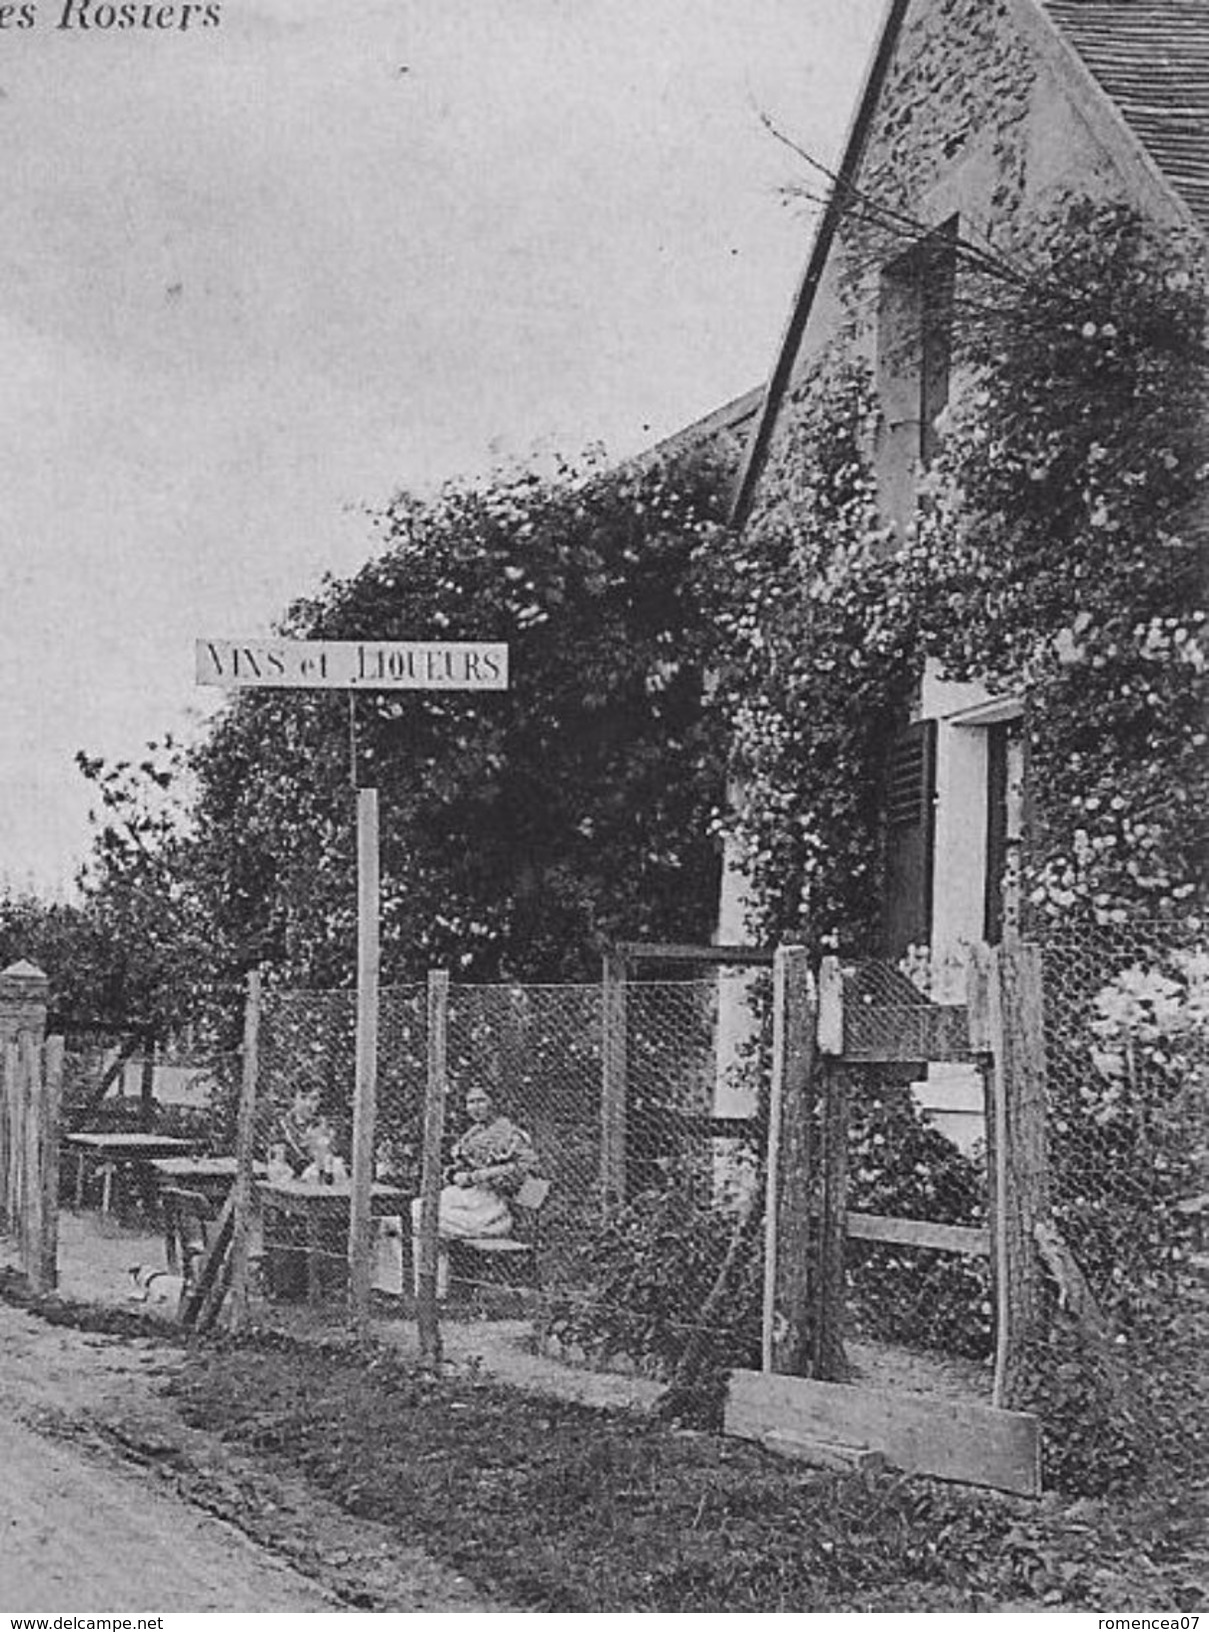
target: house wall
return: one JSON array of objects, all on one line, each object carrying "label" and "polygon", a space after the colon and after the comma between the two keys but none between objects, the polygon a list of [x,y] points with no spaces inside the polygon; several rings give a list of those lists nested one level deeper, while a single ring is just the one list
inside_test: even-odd
[{"label": "house wall", "polygon": [[[1066,191],[1128,202],[1164,218],[1178,219],[1181,211],[1161,193],[1125,126],[1030,0],[916,0],[909,10],[879,105],[873,117],[857,181],[859,192],[928,231],[958,215],[963,238],[1009,258],[1018,249],[1031,219],[1051,208]],[[805,373],[820,351],[840,337],[872,360],[880,267],[911,244],[913,232],[859,220],[852,211],[841,226],[795,364],[795,376]],[[786,435],[788,415],[783,414],[773,446]]]},{"label": "house wall", "polygon": [[[874,200],[881,214],[856,201],[841,223],[806,326],[771,444],[764,486],[757,485],[750,524],[758,527],[763,493],[778,490],[779,464],[793,435],[796,412],[792,394],[824,352],[841,349],[858,354],[877,372],[884,269],[924,236],[956,218],[961,238],[1011,262],[1038,217],[1054,210],[1066,193],[1131,203],[1168,223],[1181,218],[1180,205],[1166,194],[1120,118],[1032,0],[916,0],[909,8],[881,96],[873,113],[857,177],[860,200]],[[932,907],[934,957],[981,936],[986,879],[987,739],[976,712],[991,701],[981,686],[951,686],[931,672],[910,707],[913,718],[937,720],[937,802]],[[882,411],[874,455],[886,519],[902,524],[913,510],[919,458],[890,416],[903,411],[886,387],[884,361]],[[981,1085],[967,1070],[934,1067],[916,1094],[941,1128],[966,1148],[982,1137]]]}]

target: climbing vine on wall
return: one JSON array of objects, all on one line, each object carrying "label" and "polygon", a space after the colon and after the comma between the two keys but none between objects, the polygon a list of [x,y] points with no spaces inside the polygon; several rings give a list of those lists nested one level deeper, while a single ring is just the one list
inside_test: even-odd
[{"label": "climbing vine on wall", "polygon": [[877,764],[890,723],[918,669],[919,596],[911,587],[920,563],[917,553],[897,554],[879,516],[870,454],[876,413],[871,381],[863,364],[836,351],[806,379],[790,401],[791,422],[765,484],[757,516],[734,545],[715,611],[724,655],[718,690],[732,723],[736,801],[718,817],[718,830],[735,841],[749,876],[757,913],[769,931],[809,937],[820,925],[868,932],[877,909]]},{"label": "climbing vine on wall", "polygon": [[1204,267],[1195,245],[1152,229],[1125,208],[1074,200],[1038,228],[1024,271],[964,273],[956,310],[959,389],[909,537],[893,539],[879,520],[873,463],[878,408],[870,369],[849,339],[825,354],[799,388],[717,610],[726,654],[718,685],[736,740],[736,807],[718,817],[744,857],[763,930],[869,944],[879,886],[878,797],[888,739],[929,656],[950,679],[978,679],[1024,699],[1033,806],[1024,893],[1035,914],[1107,923],[1192,909],[1197,886],[1198,786],[1204,761],[1205,614],[1197,607],[1200,556],[1206,536],[1206,304]]},{"label": "climbing vine on wall", "polygon": [[[1071,201],[1004,265],[961,263],[954,306],[954,393],[911,528],[897,537],[882,523],[876,488],[880,411],[859,312],[788,400],[755,509],[717,593],[722,650],[716,694],[733,723],[732,805],[717,818],[746,867],[756,934],[875,953],[884,864],[879,823],[888,751],[929,661],[940,678],[973,681],[1022,701],[1029,793],[1021,884],[1026,931],[1046,941],[1052,1199],[1056,1217],[1119,1330],[1132,1341],[1171,1326],[1173,1280],[1186,1254],[1205,1078],[1188,1043],[1194,981],[1173,951],[1198,926],[1208,630],[1199,599],[1209,524],[1209,382],[1203,249],[1111,205]],[[1132,1480],[1147,1463],[1153,1429],[1125,1422],[1057,1322],[1037,1370],[1037,1404],[1045,1422],[1049,1479],[1084,1490]],[[1170,1425],[1186,1377],[1171,1349],[1146,1375],[1146,1399]],[[950,1302],[973,1335],[986,1313],[976,1287]],[[894,1295],[927,1306],[922,1277],[899,1271]],[[1181,999],[1179,1049],[1151,1013],[1168,1008]],[[874,1314],[890,1306],[875,1286]]]},{"label": "climbing vine on wall", "polygon": [[981,675],[1026,697],[1034,820],[1025,886],[1039,917],[1066,920],[1072,912],[1103,924],[1187,909],[1197,891],[1198,785],[1203,777],[1206,622],[1198,603],[1209,518],[1206,513],[1208,391],[1204,267],[1191,244],[1154,233],[1124,208],[1073,204],[1036,259],[1031,277],[1001,311],[978,313],[965,338],[966,359],[978,382],[955,422],[935,479],[921,540],[944,567],[931,646],[955,675]]}]

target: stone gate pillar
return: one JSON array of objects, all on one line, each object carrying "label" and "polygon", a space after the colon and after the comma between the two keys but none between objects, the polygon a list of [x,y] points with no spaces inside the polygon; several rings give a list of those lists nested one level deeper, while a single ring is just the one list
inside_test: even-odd
[{"label": "stone gate pillar", "polygon": [[49,984],[48,977],[32,963],[22,959],[0,972],[0,1052],[22,1032],[32,1032],[39,1044],[44,1040],[48,1005]]}]

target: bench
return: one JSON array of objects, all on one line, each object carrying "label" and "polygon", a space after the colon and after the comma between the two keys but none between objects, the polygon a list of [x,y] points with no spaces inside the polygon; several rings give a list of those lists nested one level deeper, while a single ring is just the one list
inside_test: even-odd
[{"label": "bench", "polygon": [[507,1236],[453,1239],[448,1243],[451,1253],[451,1265],[455,1273],[458,1267],[474,1269],[474,1258],[499,1265],[510,1285],[514,1269],[528,1269],[533,1286],[538,1285],[538,1254],[541,1211],[550,1193],[551,1181],[529,1175],[508,1201],[513,1215],[513,1233]]},{"label": "bench", "polygon": [[[439,1241],[437,1274],[438,1297],[445,1298],[451,1273],[461,1280],[476,1281],[489,1264],[507,1285],[516,1285],[519,1272],[527,1271],[526,1278],[535,1288],[538,1284],[538,1261],[540,1216],[551,1189],[550,1180],[529,1176],[524,1179],[516,1192],[508,1198],[513,1218],[513,1232],[506,1236],[456,1238]],[[419,1263],[412,1262],[417,1297],[419,1292]]]}]

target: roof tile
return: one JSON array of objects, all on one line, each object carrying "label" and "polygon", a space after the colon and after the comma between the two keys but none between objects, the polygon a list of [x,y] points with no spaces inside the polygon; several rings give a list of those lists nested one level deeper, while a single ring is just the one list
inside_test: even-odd
[{"label": "roof tile", "polygon": [[1044,9],[1061,30],[1203,228],[1209,232],[1209,0],[1042,0]]}]

